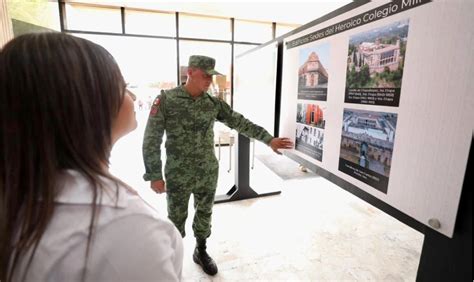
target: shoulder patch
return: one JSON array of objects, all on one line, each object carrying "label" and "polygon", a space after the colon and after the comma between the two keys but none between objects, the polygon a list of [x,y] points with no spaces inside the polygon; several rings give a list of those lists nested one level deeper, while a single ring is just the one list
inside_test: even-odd
[{"label": "shoulder patch", "polygon": [[158,113],[159,109],[160,101],[160,96],[158,96],[158,98],[157,96],[153,102],[150,112],[150,116],[154,116]]}]

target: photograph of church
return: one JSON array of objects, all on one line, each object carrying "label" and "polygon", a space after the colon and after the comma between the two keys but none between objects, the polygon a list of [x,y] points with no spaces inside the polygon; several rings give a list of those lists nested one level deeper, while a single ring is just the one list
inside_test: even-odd
[{"label": "photograph of church", "polygon": [[329,77],[328,71],[329,67],[329,44],[323,44],[321,45],[300,50],[299,62],[300,60],[300,66],[298,70],[298,99],[327,101],[327,92]]}]

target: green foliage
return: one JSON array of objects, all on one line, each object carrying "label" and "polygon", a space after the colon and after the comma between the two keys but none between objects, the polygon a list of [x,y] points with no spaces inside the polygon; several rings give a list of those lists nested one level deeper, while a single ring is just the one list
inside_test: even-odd
[{"label": "green foliage", "polygon": [[364,65],[361,67],[360,74],[360,82],[362,86],[362,87],[366,87],[366,86],[370,80],[370,74],[369,67],[368,65]]},{"label": "green foliage", "polygon": [[358,73],[355,69],[355,68],[354,64],[350,70],[348,67],[347,74],[347,82],[348,88],[360,88],[359,80],[358,77]]},{"label": "green foliage", "polygon": [[370,76],[369,68],[368,65],[363,65],[358,73],[353,65],[352,68],[347,70],[347,76],[346,78],[348,87],[351,88],[360,88],[369,87],[371,81]]},{"label": "green foliage", "polygon": [[349,54],[353,54],[354,53],[356,49],[355,45],[349,44]]},{"label": "green foliage", "polygon": [[361,88],[384,87],[392,87],[397,88],[401,87],[401,82],[403,75],[403,67],[399,66],[396,71],[390,71],[389,67],[385,67],[383,72],[374,74],[371,78],[368,64],[361,67],[358,73],[353,65],[351,69],[348,68],[346,77],[348,88]]}]

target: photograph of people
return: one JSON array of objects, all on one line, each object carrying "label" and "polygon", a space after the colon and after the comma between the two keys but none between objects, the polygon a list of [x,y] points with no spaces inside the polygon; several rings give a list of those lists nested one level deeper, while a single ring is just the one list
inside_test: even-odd
[{"label": "photograph of people", "polygon": [[322,129],[301,124],[297,123],[296,128],[295,149],[319,161],[322,161],[323,152],[324,132]]}]

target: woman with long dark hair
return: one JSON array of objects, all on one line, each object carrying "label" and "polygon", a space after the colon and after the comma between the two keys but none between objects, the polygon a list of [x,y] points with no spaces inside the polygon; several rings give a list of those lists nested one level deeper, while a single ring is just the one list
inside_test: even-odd
[{"label": "woman with long dark hair", "polygon": [[0,50],[0,281],[57,281],[180,280],[182,270],[182,240],[176,229],[169,221],[159,218],[137,195],[130,187],[108,172],[108,160],[113,144],[136,127],[132,97],[127,94],[126,85],[116,62],[105,49],[89,41],[60,33],[39,33],[20,36],[11,41]]}]

